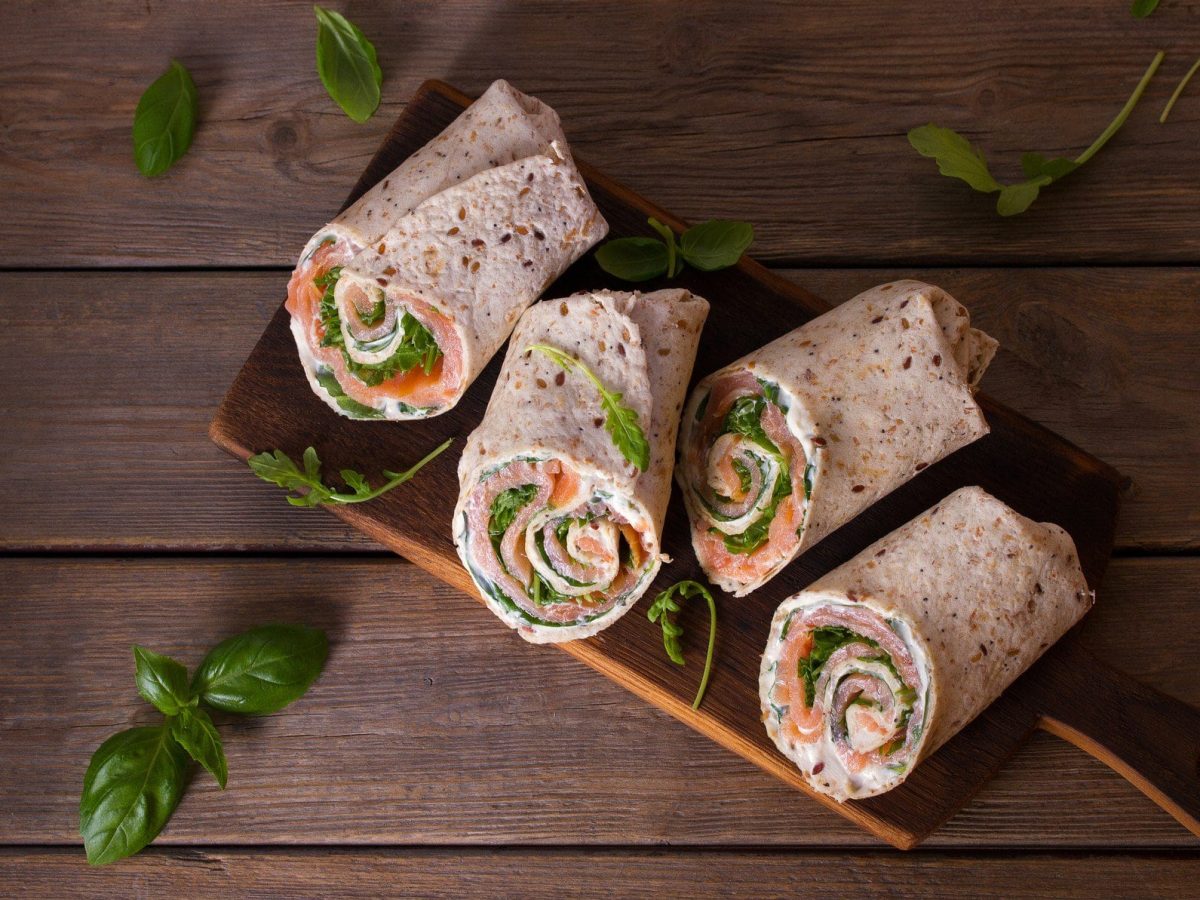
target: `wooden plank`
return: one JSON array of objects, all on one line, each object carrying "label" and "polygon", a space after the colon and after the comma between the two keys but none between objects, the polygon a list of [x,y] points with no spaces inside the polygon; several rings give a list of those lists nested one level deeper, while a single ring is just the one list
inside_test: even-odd
[{"label": "wooden plank", "polygon": [[[211,412],[282,297],[285,275],[276,273],[140,273],[0,274],[0,382],[8,386],[0,397],[0,476],[9,502],[0,507],[0,549],[359,550],[378,546],[331,517],[286,506],[277,489],[253,482],[210,443],[205,433]],[[1069,269],[788,270],[781,274],[834,301],[886,280],[915,275],[943,286],[967,303],[975,320],[1004,344],[984,383],[991,395],[1093,451],[1131,478],[1118,522],[1117,547],[1179,550],[1200,548],[1200,419],[1189,413],[1200,404],[1200,377],[1192,337],[1200,331],[1200,272],[1194,269],[1073,268]],[[65,365],[54,364],[64,347],[88,347]],[[225,297],[220,316],[210,315],[214,296]]]},{"label": "wooden plank", "polygon": [[[1197,261],[1200,257],[1200,204],[1195,203],[1200,103],[1185,95],[1164,127],[1157,113],[1200,47],[1200,2],[1176,0],[1142,23],[1130,20],[1127,3],[980,0],[965,17],[957,6],[903,2],[841,5],[835,15],[818,5],[760,1],[750,10],[712,0],[647,7],[632,0],[596,0],[562,11],[558,3],[491,4],[480,0],[413,0],[353,8],[352,16],[376,45],[385,75],[384,102],[370,124],[355,125],[326,97],[313,68],[314,21],[308,6],[278,2],[207,4],[200,15],[189,4],[53,2],[9,4],[9,48],[0,70],[5,85],[0,180],[5,186],[6,239],[0,246],[0,266],[290,264],[307,237],[338,204],[404,103],[425,78],[441,77],[477,94],[498,75],[545,99],[560,112],[578,154],[690,220],[721,216],[751,219],[759,228],[758,255],[768,260],[844,263]],[[1101,133],[1160,47],[1168,59],[1124,130],[1101,154],[1016,221],[998,218],[989,199],[941,176],[907,145],[904,132],[931,119],[960,130],[985,149],[1000,179],[1015,180],[1022,151],[1074,155]],[[173,54],[190,67],[200,91],[200,126],[188,158],[165,177],[146,182],[132,166],[129,129],[138,96]],[[70,53],[64,53],[61,22],[71,20]]]},{"label": "wooden plank", "polygon": [[879,852],[786,853],[721,851],[679,854],[664,850],[398,849],[153,849],[115,865],[89,870],[78,851],[6,848],[0,851],[0,876],[18,896],[59,897],[67,890],[94,897],[163,896],[218,897],[249,894],[325,897],[378,897],[382,896],[558,898],[570,894],[636,897],[823,896],[869,895],[908,898],[955,895],[1037,899],[1052,894],[1115,896],[1186,896],[1200,877],[1200,857],[1197,853],[1088,855],[1082,854],[1024,854],[1013,857],[960,853],[887,854]]},{"label": "wooden plank", "polygon": [[[783,760],[762,730],[758,707],[757,660],[776,604],[962,486],[978,485],[1036,520],[1054,520],[1073,537],[1083,571],[1094,590],[1113,547],[1121,475],[1100,460],[986,396],[979,396],[991,433],[926,470],[873,505],[754,593],[754,602],[726,605],[723,650],[738,669],[713,678],[700,711],[690,705],[695,686],[662,658],[661,637],[623,617],[591,640],[562,643],[561,649],[801,791],[899,847],[912,847],[960,809],[1028,736],[1046,710],[1006,701],[995,703],[889,793],[844,805],[813,789],[795,766]],[[330,507],[332,513],[461,590],[476,593],[446,531],[430,524],[449,521],[458,496],[457,462],[467,435],[480,423],[501,360],[495,358],[450,412],[387,431],[375,424],[367,444],[363,425],[333,413],[314,395],[297,359],[287,311],[278,309],[215,413],[209,433],[217,444],[244,461],[261,447],[276,447],[297,458],[311,442],[325,460],[359,456],[368,475],[396,468],[395,460],[458,439],[458,448],[431,461],[422,473],[422,490],[388,494],[368,506]],[[672,282],[708,298],[712,303],[696,356],[696,373],[714,371],[830,308],[826,302],[747,258],[719,272],[686,271]],[[351,192],[349,204],[443,130],[471,100],[449,84],[428,81],[412,99]],[[635,235],[650,216],[681,232],[685,226],[668,212],[582,163],[580,169],[613,237]],[[691,552],[687,520],[677,500],[668,513],[660,548],[670,558],[648,590],[652,593],[678,581],[705,577]],[[550,297],[586,289],[627,287],[585,258],[546,289]],[[1200,832],[1200,798],[1178,796],[1170,808]],[[1090,746],[1105,744],[1107,735],[1096,733]]]},{"label": "wooden plank", "polygon": [[[137,642],[194,666],[217,639],[269,620],[301,621],[327,628],[333,645],[328,668],[307,697],[279,715],[258,719],[218,718],[230,765],[230,785],[223,794],[205,774],[198,775],[161,841],[170,844],[645,844],[802,847],[879,845],[859,829],[559,653],[523,644],[473,601],[410,565],[383,559],[178,559],[73,560],[0,559],[0,659],[0,809],[0,843],[74,843],[81,776],[91,753],[112,731],[150,721],[153,712],[135,695],[130,644]],[[929,839],[940,847],[1193,847],[1195,839],[1122,779],[1070,745],[1044,734],[1035,736],[962,812]],[[1200,559],[1115,559],[1081,635],[1088,647],[1134,677],[1200,706],[1200,646],[1192,639]],[[684,619],[690,638],[703,638],[702,611]],[[641,607],[629,618],[649,629]],[[734,662],[722,656],[718,675]]]}]

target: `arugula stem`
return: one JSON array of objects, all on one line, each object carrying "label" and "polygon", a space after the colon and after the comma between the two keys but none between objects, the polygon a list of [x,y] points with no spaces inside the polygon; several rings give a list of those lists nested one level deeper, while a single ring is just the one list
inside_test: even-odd
[{"label": "arugula stem", "polygon": [[1097,139],[1073,161],[1078,165],[1082,165],[1098,152],[1123,125],[1140,99],[1150,81],[1165,57],[1164,51],[1158,51],[1148,68],[1121,110],[1113,120]]},{"label": "arugula stem", "polygon": [[328,503],[348,504],[365,502],[374,499],[395,487],[409,480],[427,464],[449,447],[453,440],[451,437],[444,442],[407,470],[401,473],[383,472],[390,479],[379,486],[364,494],[349,494],[334,492],[329,497]]},{"label": "arugula stem", "polygon": [[1190,81],[1200,68],[1200,58],[1198,58],[1179,83],[1173,92],[1162,112],[1159,119],[1159,124],[1164,124],[1178,99]]},{"label": "arugula stem", "polygon": [[549,357],[565,369],[572,372],[578,371],[584,375],[600,393],[605,393],[606,389],[593,372],[578,359],[556,347],[542,343],[529,345],[527,351],[538,351]]},{"label": "arugula stem", "polygon": [[707,687],[712,667],[714,653],[717,625],[717,614],[715,601],[710,591],[703,591],[710,611],[710,630],[705,665],[698,690],[692,705],[693,710],[698,710]]}]

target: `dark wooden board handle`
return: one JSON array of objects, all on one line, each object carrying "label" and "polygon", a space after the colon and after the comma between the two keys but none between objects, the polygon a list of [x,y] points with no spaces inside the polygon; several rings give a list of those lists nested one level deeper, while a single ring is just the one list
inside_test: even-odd
[{"label": "dark wooden board handle", "polygon": [[1021,700],[1038,704],[1039,727],[1072,743],[1116,770],[1196,835],[1200,837],[1200,710],[1140,683],[1104,663],[1071,637],[1046,656],[1028,674],[1035,688]]}]

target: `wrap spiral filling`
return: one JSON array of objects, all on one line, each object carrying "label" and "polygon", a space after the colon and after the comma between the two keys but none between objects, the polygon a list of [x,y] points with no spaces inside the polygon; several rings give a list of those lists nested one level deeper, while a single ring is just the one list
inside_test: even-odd
[{"label": "wrap spiral filling", "polygon": [[528,624],[556,626],[584,624],[605,615],[633,594],[643,579],[651,570],[656,551],[651,537],[641,534],[615,506],[613,498],[585,483],[571,467],[558,460],[514,460],[486,475],[470,494],[465,507],[467,552],[473,575],[493,600]]},{"label": "wrap spiral filling", "polygon": [[289,282],[287,308],[300,327],[319,382],[343,410],[356,417],[376,418],[387,401],[406,411],[437,407],[455,395],[461,376],[461,343],[449,319],[428,303],[413,296],[389,294],[374,286],[363,287],[356,281],[338,290],[343,268],[360,249],[345,236],[329,235],[298,265]]},{"label": "wrap spiral filling", "polygon": [[699,406],[682,461],[685,483],[699,512],[693,524],[695,542],[704,567],[741,581],[750,581],[786,559],[800,539],[811,486],[812,469],[801,444],[789,428],[777,385],[760,380],[744,370],[718,376]]},{"label": "wrap spiral filling", "polygon": [[770,715],[775,718],[783,741],[804,754],[814,777],[826,768],[829,750],[851,780],[870,781],[889,778],[904,772],[918,754],[925,721],[927,678],[915,660],[903,626],[861,606],[827,604],[794,609],[783,624],[770,694]]}]

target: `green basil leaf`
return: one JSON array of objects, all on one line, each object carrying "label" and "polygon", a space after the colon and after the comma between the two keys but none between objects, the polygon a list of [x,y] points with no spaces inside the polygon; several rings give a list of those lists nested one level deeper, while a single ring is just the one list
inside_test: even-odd
[{"label": "green basil leaf", "polygon": [[908,139],[911,146],[923,156],[935,159],[941,174],[963,180],[977,191],[987,193],[1001,190],[1002,186],[991,174],[982,153],[965,138],[951,129],[940,127],[931,123],[908,131]]},{"label": "green basil leaf", "polygon": [[375,48],[365,37],[360,29],[339,13],[314,5],[318,26],[316,50],[317,69],[321,80],[328,93],[350,118],[359,123],[367,122],[379,105],[381,94],[382,73],[377,61]]},{"label": "green basil leaf", "polygon": [[136,682],[140,695],[166,715],[175,715],[189,704],[190,695],[186,668],[175,660],[134,645],[133,650],[136,668]]},{"label": "green basil leaf", "polygon": [[595,255],[598,263],[604,271],[625,281],[636,282],[647,281],[666,273],[669,255],[667,246],[661,241],[646,237],[627,237],[609,241],[598,248]]},{"label": "green basil leaf", "polygon": [[208,654],[196,672],[192,687],[202,700],[216,708],[235,713],[264,714],[276,712],[303,695],[320,673],[327,657],[328,643],[324,631],[299,625],[267,625],[223,641]]},{"label": "green basil leaf", "polygon": [[681,254],[688,264],[701,271],[714,271],[735,265],[754,240],[754,229],[749,223],[731,220],[714,219],[688,229],[680,239]]},{"label": "green basil leaf", "polygon": [[134,728],[118,733],[103,743],[93,755],[86,774],[80,806],[80,829],[89,863],[100,866],[137,853],[157,836],[176,808],[186,786],[188,773],[188,756],[171,735],[169,727],[164,725]]},{"label": "green basil leaf", "polygon": [[1151,15],[1156,9],[1159,4],[1159,0],[1133,0],[1131,7],[1131,15],[1136,18],[1143,19]]},{"label": "green basil leaf", "polygon": [[189,148],[194,132],[197,108],[197,91],[187,68],[173,59],[166,72],[150,85],[141,96],[135,113],[132,131],[135,161],[142,174],[148,177],[157,176],[171,167]]},{"label": "green basil leaf", "polygon": [[222,789],[226,787],[228,773],[227,764],[220,736],[211,718],[206,711],[200,708],[185,707],[169,721],[172,736],[187,753],[213,775]]}]

